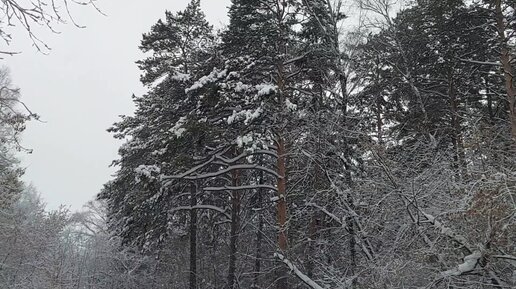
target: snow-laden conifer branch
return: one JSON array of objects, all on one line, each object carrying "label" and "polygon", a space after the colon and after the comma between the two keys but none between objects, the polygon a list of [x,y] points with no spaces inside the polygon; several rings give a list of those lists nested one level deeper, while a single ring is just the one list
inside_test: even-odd
[{"label": "snow-laden conifer branch", "polygon": [[193,206],[183,206],[175,207],[170,210],[170,213],[183,210],[197,210],[199,209],[210,210],[218,212],[223,215],[228,219],[231,219],[231,217],[226,211],[226,210],[216,206],[210,205],[197,205]]},{"label": "snow-laden conifer branch", "polygon": [[224,169],[213,172],[190,176],[167,176],[162,179],[169,180],[173,179],[196,180],[207,179],[217,177],[225,174],[235,170],[259,170],[265,172],[278,178],[282,177],[275,171],[269,168],[255,164],[239,164],[237,165],[230,166]]},{"label": "snow-laden conifer branch", "polygon": [[236,190],[247,190],[262,189],[266,189],[270,190],[277,191],[277,188],[273,186],[264,184],[257,184],[253,185],[235,186],[210,187],[206,187],[202,189],[205,191],[217,191]]},{"label": "snow-laden conifer branch", "polygon": [[241,153],[240,155],[232,158],[226,158],[219,154],[215,157],[225,163],[230,164],[238,162],[240,160],[253,155],[267,155],[276,158],[278,157],[276,153],[272,151],[268,150],[255,150],[253,151]]},{"label": "snow-laden conifer branch", "polygon": [[170,176],[164,176],[163,175],[162,180],[181,179],[188,176],[205,167],[212,163],[216,158],[216,155],[214,155],[206,161],[196,166],[195,166],[188,170],[180,174],[178,174]]},{"label": "snow-laden conifer branch", "polygon": [[[268,173],[278,177],[278,175],[275,171],[262,166],[254,165],[234,165],[222,170],[216,172],[193,175],[193,174],[202,169],[214,164],[222,165],[226,165],[235,163],[244,158],[254,155],[267,155],[273,157],[277,157],[277,154],[275,152],[267,150],[257,150],[243,153],[233,158],[227,158],[223,156],[230,149],[230,145],[226,148],[221,150],[213,155],[206,161],[182,173],[174,175],[167,176],[163,176],[162,179],[164,181],[168,181],[176,179],[180,179],[193,180],[210,178],[214,177],[219,176],[226,173],[236,169],[255,169],[262,170]],[[222,162],[222,163],[216,161],[218,160]]]}]

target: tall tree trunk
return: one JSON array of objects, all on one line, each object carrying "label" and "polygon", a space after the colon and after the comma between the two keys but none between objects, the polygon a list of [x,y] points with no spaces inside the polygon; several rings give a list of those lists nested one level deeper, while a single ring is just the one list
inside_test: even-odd
[{"label": "tall tree trunk", "polygon": [[489,87],[489,84],[487,76],[485,79],[485,85],[487,101],[487,105],[489,116],[490,125],[495,123],[495,115],[493,109],[493,100],[492,93]]},{"label": "tall tree trunk", "polygon": [[458,180],[462,180],[466,177],[467,173],[465,155],[464,147],[461,128],[461,123],[459,111],[459,107],[454,84],[453,74],[451,72],[448,81],[449,82],[448,93],[450,99],[451,121],[451,139],[454,150],[454,164]]},{"label": "tall tree trunk", "polygon": [[[277,211],[277,216],[279,229],[278,244],[280,252],[283,254],[287,251],[287,232],[286,228],[287,214],[286,191],[286,167],[285,144],[283,138],[279,136],[277,141],[278,149],[278,156],[277,165],[279,177],[277,183],[278,194]],[[279,289],[285,289],[288,287],[287,278],[287,274],[285,266],[280,266],[277,287]]]},{"label": "tall tree trunk", "polygon": [[[240,203],[241,196],[239,190],[232,190],[232,208],[231,221],[230,244],[230,250],[227,289],[234,289],[235,287],[236,266],[237,256],[237,248],[239,225]],[[239,184],[239,174],[238,170],[232,171],[232,183],[233,187],[237,187]]]},{"label": "tall tree trunk", "polygon": [[189,230],[190,236],[190,261],[189,284],[189,289],[197,289],[197,268],[196,264],[197,260],[197,212],[194,208],[197,204],[196,191],[196,187],[195,183],[192,183],[190,189],[190,207],[191,205],[190,214],[190,226]]},{"label": "tall tree trunk", "polygon": [[[355,227],[355,222],[350,212],[348,213],[351,215],[346,218],[346,224],[349,229],[350,239],[349,237],[350,266],[350,273],[353,280],[350,288],[355,288],[357,279],[354,277],[356,270],[357,263],[356,260],[356,239],[357,239]],[[342,113],[343,115],[342,124],[346,131],[351,131],[348,125],[347,117],[348,111],[348,104],[349,98],[347,88],[347,76],[342,67],[343,66],[341,57],[338,61],[339,69],[339,80],[341,89],[342,105]],[[349,144],[349,138],[345,136],[343,137],[344,143],[344,157],[346,161],[345,167],[344,167],[346,179],[346,184],[350,190],[353,186],[353,182],[351,172],[351,165],[350,161],[352,157],[351,152],[351,148]],[[347,200],[348,206],[354,210],[354,200],[351,189],[347,196]]]},{"label": "tall tree trunk", "polygon": [[516,144],[516,91],[514,87],[513,77],[514,73],[511,63],[511,57],[510,52],[507,46],[508,42],[505,30],[506,30],[506,20],[503,14],[502,7],[502,0],[495,0],[495,11],[496,25],[498,32],[499,39],[501,47],[500,59],[502,64],[505,81],[505,86],[507,95],[507,99],[509,106],[509,117],[511,128],[511,135],[512,139]]},{"label": "tall tree trunk", "polygon": [[[343,67],[342,59],[340,56],[337,61],[339,78],[339,85],[340,83],[342,101],[341,106],[343,116],[342,120],[342,124],[346,131],[351,131],[348,125],[347,117],[348,111],[348,105],[349,97],[347,89],[347,83],[348,79]],[[349,211],[350,216],[346,220],[346,224],[349,230],[350,238],[349,237],[350,267],[350,273],[353,280],[350,288],[356,287],[356,278],[354,278],[357,263],[356,262],[356,237],[355,222],[350,212]],[[353,182],[351,172],[351,148],[349,144],[349,140],[347,136],[343,136],[344,148],[344,158],[346,161],[344,169],[345,179],[346,185],[351,189],[353,186]],[[347,200],[348,206],[354,210],[354,199],[351,190],[347,194]],[[337,51],[340,51],[337,39],[335,43]],[[335,38],[338,39],[338,34]]]},{"label": "tall tree trunk", "polygon": [[[287,231],[286,227],[287,215],[287,203],[286,199],[287,195],[286,184],[286,152],[284,134],[283,128],[281,126],[276,133],[277,156],[277,171],[279,176],[277,180],[277,190],[278,194],[277,211],[277,220],[279,229],[278,242],[278,247],[281,254],[286,254],[288,244],[287,239]],[[288,55],[286,39],[286,31],[284,31],[286,10],[289,4],[287,0],[280,0],[276,2],[276,8],[277,24],[279,29],[278,50],[278,55]],[[276,65],[278,93],[278,105],[285,110],[285,101],[287,100],[286,75],[284,60],[280,57]],[[287,270],[285,264],[280,264],[278,270],[277,289],[288,289]],[[280,126],[284,125],[280,122]]]},{"label": "tall tree trunk", "polygon": [[[258,221],[256,239],[256,248],[255,257],[254,272],[254,276],[252,288],[257,289],[261,288],[259,284],[259,277],[261,269],[261,250],[263,238],[263,231],[262,233],[264,223],[263,220],[262,213],[258,211]],[[260,210],[263,208],[263,192],[262,188],[257,190],[257,195],[256,208]],[[261,186],[264,182],[263,177],[263,171],[260,171],[259,183]]]}]

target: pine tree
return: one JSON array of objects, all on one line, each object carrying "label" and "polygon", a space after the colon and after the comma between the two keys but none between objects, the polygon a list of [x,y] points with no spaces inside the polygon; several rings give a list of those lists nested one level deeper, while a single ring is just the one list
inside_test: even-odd
[{"label": "pine tree", "polygon": [[[205,133],[194,113],[197,108],[196,100],[187,98],[185,90],[196,76],[204,73],[205,66],[210,62],[214,40],[212,30],[200,8],[200,1],[194,0],[184,10],[175,14],[165,12],[165,20],[159,20],[143,38],[140,49],[145,52],[152,52],[152,55],[137,63],[143,72],[141,80],[150,90],[144,97],[133,97],[137,108],[135,116],[129,117],[125,116],[109,130],[114,133],[116,138],[127,140],[119,152],[121,158],[113,163],[120,167],[115,179],[106,185],[99,197],[107,200],[113,228],[119,232],[125,243],[138,245],[143,250],[151,252],[163,246],[175,234],[170,228],[170,224],[178,225],[187,220],[187,216],[182,214],[184,210],[189,211],[190,259],[190,288],[197,288],[196,252],[197,248],[197,193],[195,183],[176,183],[169,185],[163,184],[159,176],[173,174],[184,169],[188,164],[193,162],[200,149],[199,145]],[[192,187],[192,193],[185,195],[181,192],[188,187]]]}]

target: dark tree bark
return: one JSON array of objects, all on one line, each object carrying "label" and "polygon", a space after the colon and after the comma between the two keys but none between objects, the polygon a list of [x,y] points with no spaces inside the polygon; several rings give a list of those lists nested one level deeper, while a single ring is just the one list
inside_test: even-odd
[{"label": "dark tree bark", "polygon": [[[278,194],[277,209],[277,220],[279,229],[278,242],[278,248],[281,254],[286,254],[288,244],[287,239],[287,230],[286,226],[287,218],[287,203],[286,199],[287,195],[286,182],[286,150],[283,130],[276,133],[277,156],[277,169],[279,177],[277,180],[277,190]],[[277,11],[277,22],[280,28],[278,46],[278,53],[281,54],[287,55],[287,46],[285,40],[285,31],[283,31],[284,18],[288,4],[286,0],[277,1],[276,13]],[[276,65],[278,93],[278,104],[284,108],[287,97],[287,82],[285,66],[281,57]],[[288,287],[287,270],[283,263],[279,265],[278,272],[277,289],[287,289]]]},{"label": "dark tree bark", "polygon": [[[285,144],[283,138],[280,136],[277,141],[278,149],[278,158],[277,162],[278,172],[280,176],[278,179],[277,187],[278,189],[277,216],[279,228],[278,245],[280,251],[283,255],[287,250],[287,232],[286,228],[287,214],[286,191],[286,171],[285,148]],[[287,278],[287,274],[285,266],[281,266],[278,273],[279,274],[278,278],[277,287],[279,289],[284,289],[288,288]]]},{"label": "dark tree bark", "polygon": [[[241,196],[239,190],[232,190],[232,209],[231,220],[230,243],[230,250],[227,287],[229,289],[234,289],[235,285],[236,267],[238,245],[237,247],[239,228],[240,202]],[[232,183],[233,187],[239,186],[239,173],[237,170],[232,172]]]},{"label": "dark tree bark", "polygon": [[197,260],[197,213],[193,206],[197,206],[196,189],[196,185],[192,182],[190,189],[190,207],[191,205],[190,214],[190,226],[189,230],[190,236],[190,256],[189,289],[197,289],[197,268],[196,264]]},{"label": "dark tree bark", "polygon": [[[263,226],[264,224],[262,214],[261,212],[258,212],[258,220],[256,238],[256,251],[255,255],[254,274],[253,284],[252,288],[256,289],[261,288],[259,284],[259,277],[261,269],[261,250],[263,238]],[[260,210],[263,208],[263,189],[258,189],[256,199],[256,208]],[[264,184],[263,176],[263,172],[260,172],[259,184]]]},{"label": "dark tree bark", "polygon": [[507,99],[509,106],[509,118],[511,130],[511,137],[516,144],[516,91],[514,87],[514,73],[511,62],[512,60],[509,49],[507,47],[508,38],[507,38],[505,30],[506,30],[506,20],[503,14],[502,7],[502,0],[495,0],[495,11],[496,25],[498,32],[499,39],[501,47],[500,52],[500,57],[502,65],[505,81],[505,86],[507,95]]},{"label": "dark tree bark", "polygon": [[461,129],[461,123],[459,111],[459,105],[454,84],[453,73],[450,73],[449,80],[448,78],[449,83],[448,92],[450,101],[451,117],[451,139],[454,150],[454,164],[457,176],[460,181],[465,178],[467,174],[463,140]]}]

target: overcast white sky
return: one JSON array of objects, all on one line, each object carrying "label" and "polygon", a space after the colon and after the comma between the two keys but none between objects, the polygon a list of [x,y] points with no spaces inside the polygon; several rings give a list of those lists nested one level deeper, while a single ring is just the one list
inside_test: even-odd
[{"label": "overcast white sky", "polygon": [[[76,20],[88,28],[80,29],[69,25],[59,27],[60,35],[40,34],[52,50],[48,56],[36,52],[21,30],[15,32],[12,50],[20,50],[22,54],[4,59],[2,63],[10,68],[14,84],[22,89],[22,98],[33,111],[41,115],[45,123],[30,122],[23,138],[23,145],[34,150],[32,155],[22,155],[22,164],[26,169],[25,181],[34,185],[42,195],[51,210],[63,204],[77,210],[86,202],[93,199],[115,170],[108,165],[116,158],[119,145],[106,130],[122,114],[132,114],[131,94],[141,95],[144,91],[138,80],[140,73],[134,62],[142,57],[138,47],[142,33],[149,31],[151,25],[164,15],[165,10],[176,11],[185,8],[189,0],[99,0],[99,5],[107,18],[86,7],[81,7],[73,11]],[[228,20],[226,15],[230,0],[205,0],[201,2],[209,21],[219,27]]]}]

